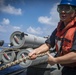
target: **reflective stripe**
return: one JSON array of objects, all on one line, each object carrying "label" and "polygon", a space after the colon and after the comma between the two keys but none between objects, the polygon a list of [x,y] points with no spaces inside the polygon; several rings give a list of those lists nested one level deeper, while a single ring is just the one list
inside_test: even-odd
[{"label": "reflective stripe", "polygon": [[57,50],[60,50],[61,46],[61,41],[60,40],[56,40],[56,46]]}]

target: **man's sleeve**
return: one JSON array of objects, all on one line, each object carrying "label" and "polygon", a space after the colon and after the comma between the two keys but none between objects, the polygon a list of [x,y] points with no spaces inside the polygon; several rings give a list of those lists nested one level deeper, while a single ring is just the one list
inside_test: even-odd
[{"label": "man's sleeve", "polygon": [[44,42],[47,43],[51,45],[51,47],[54,47],[55,45],[55,39],[56,35],[55,37],[57,30],[56,28],[52,33],[50,37]]},{"label": "man's sleeve", "polygon": [[76,33],[75,31],[74,41],[73,42],[73,47],[72,45],[71,51],[76,51]]}]

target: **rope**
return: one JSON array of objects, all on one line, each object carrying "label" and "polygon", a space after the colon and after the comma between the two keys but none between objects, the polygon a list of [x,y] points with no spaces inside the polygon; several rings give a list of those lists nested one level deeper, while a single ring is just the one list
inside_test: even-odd
[{"label": "rope", "polygon": [[0,54],[4,54],[6,50],[7,51],[10,51],[8,52],[7,53],[13,52],[11,51],[18,52],[21,50],[17,48],[13,48],[5,47],[0,46],[1,49],[3,49],[0,53]]},{"label": "rope", "polygon": [[[31,58],[28,56],[25,57],[18,60],[16,60],[7,64],[4,65],[0,67],[0,70],[2,70],[15,65],[20,63],[21,62],[25,61],[26,60]],[[41,57],[45,55],[47,55],[47,53],[41,53],[43,54],[38,54],[37,57]]]}]

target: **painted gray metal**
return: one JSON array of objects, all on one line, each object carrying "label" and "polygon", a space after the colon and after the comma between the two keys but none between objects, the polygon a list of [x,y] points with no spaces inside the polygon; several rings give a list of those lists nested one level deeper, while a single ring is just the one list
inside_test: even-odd
[{"label": "painted gray metal", "polygon": [[29,34],[25,34],[25,33],[18,31],[16,31],[12,33],[10,37],[10,41],[13,45],[15,48],[30,48],[28,47],[33,48],[35,48],[39,46],[44,43],[45,43],[46,38],[41,37]]},{"label": "painted gray metal", "polygon": [[[47,62],[48,60],[48,55],[45,55],[41,57],[37,57],[37,58],[33,60],[29,60],[29,59],[25,61],[20,63],[20,66],[25,67],[33,66],[36,65]],[[17,56],[17,59],[19,59],[23,57],[20,55],[24,54],[24,56],[27,56],[29,52],[30,52],[34,49],[30,48],[25,49],[27,50],[24,49],[19,52]]]},{"label": "painted gray metal", "polygon": [[[3,62],[3,64],[7,64],[7,63],[14,61],[15,58],[16,56],[15,52],[14,51],[10,51],[10,50],[7,51],[4,49],[0,52],[4,54],[1,54],[1,58]],[[6,54],[5,56],[4,53]],[[7,56],[6,56],[7,55]]]}]

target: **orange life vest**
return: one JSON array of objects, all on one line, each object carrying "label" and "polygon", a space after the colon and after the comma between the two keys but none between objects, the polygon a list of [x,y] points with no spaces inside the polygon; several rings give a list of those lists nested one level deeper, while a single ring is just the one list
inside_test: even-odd
[{"label": "orange life vest", "polygon": [[[57,35],[56,43],[56,47],[57,53],[61,47],[61,49],[60,56],[64,55],[70,52],[70,50],[72,47],[74,39],[74,35],[76,30],[76,18],[75,18],[67,25],[66,26],[63,30],[60,30],[61,26],[62,26],[62,22],[59,22],[57,29],[56,37]],[[75,67],[76,63],[70,66],[73,66],[74,65]],[[59,44],[60,44],[60,45],[59,46]],[[68,63],[68,65],[69,65],[69,64]]]}]

